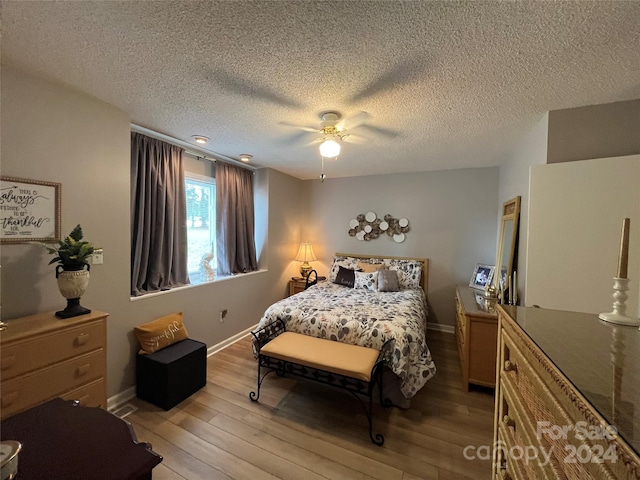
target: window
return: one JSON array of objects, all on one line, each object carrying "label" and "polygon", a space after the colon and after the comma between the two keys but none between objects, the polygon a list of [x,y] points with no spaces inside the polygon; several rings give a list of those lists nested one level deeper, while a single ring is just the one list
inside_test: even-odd
[{"label": "window", "polygon": [[185,184],[187,211],[187,237],[188,245],[187,268],[191,283],[196,284],[213,280],[212,272],[216,269],[215,259],[216,237],[216,212],[215,201],[216,197],[215,186],[215,179],[191,173],[185,172]]}]

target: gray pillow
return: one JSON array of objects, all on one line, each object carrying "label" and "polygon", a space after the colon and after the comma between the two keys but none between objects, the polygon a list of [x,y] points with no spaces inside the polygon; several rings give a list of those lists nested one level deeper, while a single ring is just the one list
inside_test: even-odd
[{"label": "gray pillow", "polygon": [[384,269],[378,270],[378,291],[383,292],[394,292],[399,291],[399,285],[397,272],[394,270]]}]

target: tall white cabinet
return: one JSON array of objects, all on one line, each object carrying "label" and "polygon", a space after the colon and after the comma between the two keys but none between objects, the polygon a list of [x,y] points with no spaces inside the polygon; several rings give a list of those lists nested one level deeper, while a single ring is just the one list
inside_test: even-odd
[{"label": "tall white cabinet", "polygon": [[531,166],[528,223],[525,296],[527,306],[536,305],[550,309],[596,313],[612,311],[613,278],[616,274],[623,218],[631,218],[628,275],[630,279],[627,304],[627,316],[640,316],[638,301],[640,290],[640,155]]}]

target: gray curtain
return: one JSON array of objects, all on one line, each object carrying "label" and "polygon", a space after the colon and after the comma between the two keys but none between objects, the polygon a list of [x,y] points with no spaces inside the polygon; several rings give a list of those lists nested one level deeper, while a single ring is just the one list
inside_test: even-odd
[{"label": "gray curtain", "polygon": [[187,254],[186,201],[182,154],[184,149],[138,133],[132,132],[131,145],[131,295],[136,296],[169,289],[189,283],[187,268]]},{"label": "gray curtain", "polygon": [[219,275],[228,275],[238,273],[244,273],[258,269],[255,250],[253,192],[253,173],[246,169],[222,162],[216,160],[216,214],[217,266]]}]

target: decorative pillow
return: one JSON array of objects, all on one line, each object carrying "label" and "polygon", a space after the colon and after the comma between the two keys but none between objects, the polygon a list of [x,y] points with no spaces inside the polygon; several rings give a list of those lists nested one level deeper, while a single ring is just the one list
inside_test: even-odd
[{"label": "decorative pillow", "polygon": [[385,268],[385,264],[383,263],[358,262],[357,264],[358,270],[369,273],[374,272],[380,269]]},{"label": "decorative pillow", "polygon": [[329,281],[335,283],[336,277],[338,273],[340,265],[341,266],[348,269],[354,270],[358,268],[356,259],[352,257],[336,256],[333,260],[332,266],[329,273]]},{"label": "decorative pillow", "polygon": [[383,292],[394,292],[399,291],[398,271],[394,270],[387,269],[383,269],[378,272],[378,291]]},{"label": "decorative pillow", "polygon": [[420,288],[420,282],[422,270],[422,265],[420,262],[412,260],[384,259],[389,269],[401,272],[398,276],[399,284],[400,289],[416,288]]},{"label": "decorative pillow", "polygon": [[335,279],[334,283],[352,288],[354,287],[355,279],[355,270],[349,269],[339,266],[339,269]]},{"label": "decorative pillow", "polygon": [[354,271],[355,277],[354,288],[366,289],[372,291],[377,291],[378,279],[379,271],[369,272],[364,272]]},{"label": "decorative pillow", "polygon": [[151,322],[135,327],[134,330],[136,336],[141,347],[140,354],[148,354],[153,353],[174,343],[188,338],[188,334],[183,322],[183,312],[168,315],[157,319]]}]

